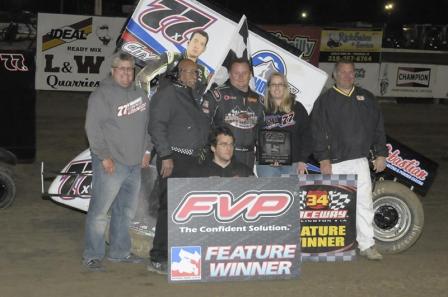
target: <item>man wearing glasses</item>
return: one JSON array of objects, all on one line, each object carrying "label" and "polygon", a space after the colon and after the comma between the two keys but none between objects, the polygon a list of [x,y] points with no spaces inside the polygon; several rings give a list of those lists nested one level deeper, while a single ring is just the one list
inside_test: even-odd
[{"label": "man wearing glasses", "polygon": [[191,177],[191,170],[198,165],[200,157],[203,153],[207,142],[209,123],[207,116],[202,112],[201,108],[194,98],[193,93],[196,86],[198,74],[197,64],[189,59],[182,59],[178,66],[177,78],[170,82],[164,88],[160,88],[151,99],[150,108],[150,119],[149,130],[157,155],[157,168],[161,178],[159,184],[159,205],[155,236],[153,242],[153,247],[150,253],[150,262],[148,266],[148,270],[162,274],[167,274],[167,177]]},{"label": "man wearing glasses", "polygon": [[131,240],[128,232],[131,220],[135,214],[138,202],[138,196],[140,189],[140,181],[141,167],[148,167],[152,146],[148,132],[149,110],[149,101],[143,90],[134,85],[134,58],[126,53],[118,53],[113,57],[111,73],[89,97],[85,128],[90,147],[92,159],[92,187],[93,191],[86,220],[85,233],[85,246],[83,256],[83,264],[89,271],[104,271],[102,261],[105,255],[105,232],[108,219],[108,212],[111,211],[110,230],[110,244],[108,260],[113,262],[136,263],[142,263],[143,259],[130,254]]},{"label": "man wearing glasses", "polygon": [[197,168],[197,172],[193,174],[196,177],[246,177],[254,175],[252,170],[244,164],[237,161],[233,158],[235,139],[232,132],[228,126],[218,126],[212,130],[209,137],[210,149],[213,154],[213,158],[201,166]]}]

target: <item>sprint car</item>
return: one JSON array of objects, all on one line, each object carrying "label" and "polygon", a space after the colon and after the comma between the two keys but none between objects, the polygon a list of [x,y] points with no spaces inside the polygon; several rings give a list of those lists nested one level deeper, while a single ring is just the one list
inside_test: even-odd
[{"label": "sprint car", "polygon": [[[424,223],[424,212],[420,197],[425,196],[435,177],[438,165],[434,162],[393,139],[388,137],[387,147],[389,151],[386,170],[380,174],[372,173],[373,185],[374,232],[377,248],[383,253],[390,254],[403,252],[412,246],[418,239],[423,231]],[[48,173],[44,169],[44,164],[42,164],[42,192],[44,197],[50,198],[58,203],[72,207],[87,212],[92,190],[92,170],[89,150],[85,150],[68,163],[56,176],[46,191],[45,182]],[[147,169],[142,170],[142,187],[139,199],[139,207],[130,229],[133,239],[133,252],[139,255],[147,256],[154,236],[157,210],[157,194],[155,185],[157,174],[156,167],[152,165]],[[311,174],[319,174],[319,168],[311,163],[307,165]]]}]

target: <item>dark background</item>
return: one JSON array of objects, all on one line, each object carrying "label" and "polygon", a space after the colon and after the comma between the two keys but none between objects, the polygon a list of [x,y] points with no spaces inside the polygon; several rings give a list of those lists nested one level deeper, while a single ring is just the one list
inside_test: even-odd
[{"label": "dark background", "polygon": [[[448,6],[448,0],[393,0],[395,7],[391,14],[387,14],[384,9],[384,5],[390,1],[380,0],[279,0],[274,1],[270,0],[212,0],[208,2],[212,2],[239,16],[245,14],[252,23],[265,24],[304,23],[319,25],[330,25],[345,22],[367,22],[375,24],[381,24],[387,22],[393,24],[447,24]],[[0,0],[0,11],[19,10],[29,10],[33,12],[43,12],[77,14],[94,14],[94,0]],[[103,15],[110,16],[124,15],[121,10],[122,5],[138,3],[134,0],[103,0]],[[300,20],[299,15],[302,10],[307,10],[310,16],[306,21]]]}]

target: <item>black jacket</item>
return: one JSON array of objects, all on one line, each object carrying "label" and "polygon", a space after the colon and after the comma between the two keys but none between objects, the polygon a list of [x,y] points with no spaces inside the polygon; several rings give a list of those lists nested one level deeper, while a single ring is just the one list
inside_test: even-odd
[{"label": "black jacket", "polygon": [[264,107],[261,102],[259,95],[250,90],[245,93],[234,87],[228,82],[222,86],[218,87],[207,93],[204,97],[203,107],[205,112],[209,114],[212,125],[220,125],[227,124],[232,131],[235,137],[235,145],[236,149],[246,149],[253,150],[258,134],[258,130],[264,120]]},{"label": "black jacket", "polygon": [[244,164],[239,162],[234,159],[233,158],[230,164],[224,168],[217,164],[213,160],[209,160],[205,163],[197,167],[192,170],[192,177],[243,177],[254,176],[253,171],[249,167]]},{"label": "black jacket", "polygon": [[366,90],[355,86],[349,95],[345,95],[337,88],[333,87],[321,95],[315,103],[312,114],[313,153],[315,157],[318,161],[329,159],[332,163],[336,163],[357,158],[368,157],[371,146],[377,156],[387,156],[386,143],[383,120],[382,114],[373,94]]},{"label": "black jacket", "polygon": [[166,159],[170,157],[172,153],[172,147],[184,149],[191,149],[197,152],[206,145],[209,131],[209,122],[208,118],[202,111],[200,107],[195,101],[192,94],[192,89],[184,86],[176,82],[171,82],[156,92],[150,102],[150,112],[149,131],[157,153],[161,159]]},{"label": "black jacket", "polygon": [[294,100],[291,112],[287,113],[280,112],[274,113],[266,113],[264,125],[262,129],[265,130],[272,130],[270,129],[289,131],[291,136],[292,162],[306,162],[312,153],[312,141],[309,124],[309,115],[301,103]]}]

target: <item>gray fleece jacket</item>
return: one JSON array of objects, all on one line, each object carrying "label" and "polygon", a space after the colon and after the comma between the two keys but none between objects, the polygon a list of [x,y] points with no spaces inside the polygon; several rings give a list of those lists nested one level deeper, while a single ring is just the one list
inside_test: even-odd
[{"label": "gray fleece jacket", "polygon": [[129,166],[133,166],[141,163],[145,151],[151,151],[152,146],[148,132],[149,112],[149,100],[143,90],[133,85],[127,88],[123,88],[115,82],[111,75],[101,82],[99,88],[94,91],[89,97],[85,127],[91,151],[102,160],[109,158]]}]

